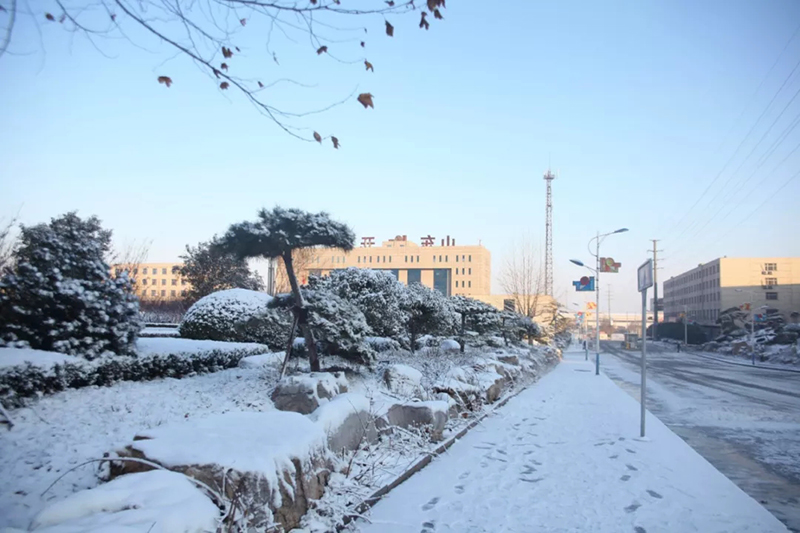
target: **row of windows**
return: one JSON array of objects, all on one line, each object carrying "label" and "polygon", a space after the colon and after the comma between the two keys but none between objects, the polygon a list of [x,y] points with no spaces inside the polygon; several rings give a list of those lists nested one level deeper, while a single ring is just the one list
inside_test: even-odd
[{"label": "row of windows", "polygon": [[720,287],[720,278],[716,278],[714,279],[706,280],[692,285],[672,290],[671,285],[664,288],[675,295],[683,295]]},{"label": "row of windows", "polygon": [[[465,288],[465,281],[462,280],[461,283],[461,288]],[[455,287],[458,288],[459,286],[459,282],[457,279],[455,282]],[[468,281],[466,286],[470,288],[471,288],[471,281]]]},{"label": "row of windows", "polygon": [[[375,263],[392,263],[392,256],[384,256],[357,256],[357,263],[362,264],[373,263],[373,257],[375,257]],[[408,263],[420,262],[420,255],[404,255],[404,261]],[[458,262],[460,257],[461,262],[471,262],[471,255],[462,254],[461,256],[455,255],[455,261]],[[438,262],[449,262],[449,255],[438,255]],[[345,263],[344,257],[341,257],[341,261],[339,261],[340,257],[336,257],[333,263]],[[437,262],[437,256],[433,255],[433,263]],[[321,258],[317,257],[315,262],[319,263]]]},{"label": "row of windows", "polygon": [[[149,269],[152,275],[157,275],[159,269],[154,267],[148,269],[148,267],[142,267],[142,275],[147,275]],[[179,267],[176,266],[171,268],[171,274],[178,274]],[[115,268],[115,275],[118,276],[122,273],[124,269],[120,268]],[[137,276],[139,272],[137,267],[132,270],[132,276]],[[167,268],[161,268],[161,275],[167,275]]]},{"label": "row of windows", "polygon": [[[149,285],[158,285],[158,279],[152,279]],[[171,285],[176,286],[178,285],[178,280],[174,278],[171,281]],[[142,279],[141,282],[142,285],[148,285],[148,279]],[[167,285],[167,279],[161,279],[161,285]],[[180,284],[185,286],[187,284],[186,280],[181,279]]]},{"label": "row of windows", "polygon": [[766,292],[766,300],[778,300],[778,293],[776,292]]},{"label": "row of windows", "polygon": [[715,264],[687,275],[678,278],[673,280],[667,280],[666,285],[670,286],[674,284],[683,285],[693,281],[696,281],[714,274],[718,274],[720,270],[719,264]]},{"label": "row of windows", "polygon": [[[463,276],[465,273],[465,268],[462,267],[460,272]],[[459,270],[457,267],[455,270],[455,274],[457,275],[459,274]],[[471,266],[468,270],[468,274],[471,275]]]},{"label": "row of windows", "polygon": [[[157,290],[151,290],[149,295],[154,297],[159,295]],[[171,297],[176,297],[177,291],[172,289],[170,292]],[[187,293],[186,289],[180,291],[180,296],[184,297]],[[165,297],[166,295],[166,290],[160,290],[160,296]],[[147,296],[147,288],[141,291],[142,296]]]},{"label": "row of windows", "polygon": [[778,271],[777,270],[777,264],[775,263],[765,263],[764,266],[764,270],[770,272]]}]

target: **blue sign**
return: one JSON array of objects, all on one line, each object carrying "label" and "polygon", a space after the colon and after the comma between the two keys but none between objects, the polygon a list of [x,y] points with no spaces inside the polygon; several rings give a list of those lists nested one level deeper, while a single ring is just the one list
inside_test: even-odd
[{"label": "blue sign", "polygon": [[574,286],[576,291],[581,292],[579,291],[595,292],[595,276],[590,277],[584,276],[580,280],[572,282]]}]

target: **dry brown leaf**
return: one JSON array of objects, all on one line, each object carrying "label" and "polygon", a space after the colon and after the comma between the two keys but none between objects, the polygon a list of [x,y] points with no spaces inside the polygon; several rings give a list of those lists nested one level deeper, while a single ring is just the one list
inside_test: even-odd
[{"label": "dry brown leaf", "polygon": [[427,6],[428,10],[432,12],[437,6],[437,1],[435,0],[427,0]]},{"label": "dry brown leaf", "polygon": [[115,21],[116,19],[116,14],[113,14],[113,12],[110,16],[112,21]]},{"label": "dry brown leaf", "polygon": [[171,78],[167,76],[159,76],[157,79],[158,83],[166,85],[169,88],[171,86],[172,82]]},{"label": "dry brown leaf", "polygon": [[55,17],[51,14],[50,13],[46,13],[45,16],[46,19],[50,21],[55,21]]},{"label": "dry brown leaf", "polygon": [[229,87],[229,83],[227,81],[220,83],[220,89],[225,90]]},{"label": "dry brown leaf", "polygon": [[331,138],[333,145],[335,149],[338,149],[340,144],[338,138],[334,136],[331,136]]},{"label": "dry brown leaf", "polygon": [[323,53],[327,52],[328,48],[328,47],[323,45],[318,49],[317,50],[317,54],[320,55]]},{"label": "dry brown leaf", "polygon": [[439,9],[435,9],[433,13],[435,18],[440,20],[444,18],[443,17],[440,12]]},{"label": "dry brown leaf", "polygon": [[259,88],[263,88],[264,86],[262,82],[260,81],[258,81],[258,84]]},{"label": "dry brown leaf", "polygon": [[311,4],[315,5],[317,4],[317,0],[310,0],[310,2]]},{"label": "dry brown leaf", "polygon": [[240,24],[243,26],[245,26],[247,21],[246,18],[242,18],[241,20],[240,18]]},{"label": "dry brown leaf", "polygon": [[393,0],[386,0],[385,2],[388,6],[393,7],[395,4]]},{"label": "dry brown leaf", "polygon": [[62,13],[59,18],[59,23],[63,23],[66,19],[66,14],[64,13]]},{"label": "dry brown leaf", "polygon": [[236,45],[235,50],[238,52],[240,52],[240,48],[237,46]]},{"label": "dry brown leaf", "polygon": [[374,73],[374,68],[372,64],[369,61],[365,60],[364,63],[365,63],[365,67],[367,71],[373,71]]},{"label": "dry brown leaf", "polygon": [[223,62],[220,67],[222,69],[226,71],[228,71],[228,66],[227,64]]},{"label": "dry brown leaf", "polygon": [[393,36],[394,31],[394,27],[387,21],[385,22],[386,30],[386,34],[391,37]]},{"label": "dry brown leaf", "polygon": [[363,105],[365,109],[369,107],[374,109],[373,100],[373,95],[370,93],[361,93],[357,98],[358,102],[359,102]]},{"label": "dry brown leaf", "polygon": [[361,41],[360,44],[363,49],[365,46],[365,42],[363,41]]},{"label": "dry brown leaf", "polygon": [[421,13],[421,19],[419,25],[419,27],[428,30],[430,25],[426,18],[427,13],[423,11]]},{"label": "dry brown leaf", "polygon": [[230,49],[224,46],[222,48],[222,52],[225,59],[232,57],[233,53]]},{"label": "dry brown leaf", "polygon": [[318,132],[314,131],[313,133],[313,137],[317,142],[321,144],[322,138]]}]

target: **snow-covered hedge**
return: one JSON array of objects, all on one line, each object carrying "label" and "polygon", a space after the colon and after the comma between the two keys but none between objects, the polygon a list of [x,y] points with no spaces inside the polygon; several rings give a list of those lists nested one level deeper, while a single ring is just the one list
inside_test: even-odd
[{"label": "snow-covered hedge", "polygon": [[209,373],[237,366],[243,357],[267,352],[267,346],[250,343],[227,343],[208,341],[197,342],[184,339],[152,338],[137,341],[137,355],[125,356],[106,355],[91,361],[56,353],[25,349],[0,348],[0,401],[7,406],[22,405],[23,398],[54,393],[65,389],[91,386],[107,386],[119,381],[143,381],[166,377],[177,378],[200,373]]},{"label": "snow-covered hedge", "polygon": [[216,292],[202,298],[188,310],[179,327],[180,335],[185,338],[237,342],[257,342],[268,345],[273,348],[285,347],[291,325],[291,318],[286,311],[270,308],[272,297],[264,293],[243,289],[231,289]]}]

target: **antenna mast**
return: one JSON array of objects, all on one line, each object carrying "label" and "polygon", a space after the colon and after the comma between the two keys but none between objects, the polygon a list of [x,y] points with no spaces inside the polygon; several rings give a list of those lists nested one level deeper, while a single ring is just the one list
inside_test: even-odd
[{"label": "antenna mast", "polygon": [[543,178],[546,182],[546,236],[545,279],[545,294],[552,297],[553,295],[553,243],[552,228],[553,224],[552,217],[552,182],[556,176],[548,169]]}]

